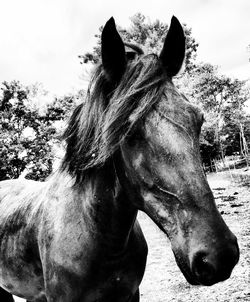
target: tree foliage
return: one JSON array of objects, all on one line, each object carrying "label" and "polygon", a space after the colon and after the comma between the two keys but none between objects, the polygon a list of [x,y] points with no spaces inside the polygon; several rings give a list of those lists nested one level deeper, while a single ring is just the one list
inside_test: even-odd
[{"label": "tree foliage", "polygon": [[222,158],[226,155],[231,155],[235,153],[243,154],[244,152],[242,144],[242,140],[244,136],[248,131],[245,126],[246,122],[248,118],[244,110],[245,102],[250,98],[249,90],[246,86],[246,81],[242,81],[225,76],[220,74],[217,67],[210,64],[201,63],[195,65],[191,73],[186,73],[178,82],[179,85],[192,102],[194,102],[202,108],[205,113],[206,120],[201,135],[201,151],[204,162],[210,164],[211,159],[218,157]]},{"label": "tree foliage", "polygon": [[52,166],[50,153],[51,147],[45,143],[49,140],[50,134],[40,121],[38,111],[33,109],[29,106],[28,97],[29,92],[27,88],[23,86],[18,82],[14,81],[9,83],[4,82],[1,89],[3,90],[2,94],[3,96],[0,102],[0,152],[1,156],[0,163],[0,179],[17,178],[27,166],[27,165],[32,166],[32,172],[27,175],[30,178],[35,178],[34,174],[39,178],[44,178],[45,174],[45,171],[51,171]]},{"label": "tree foliage", "polygon": [[24,170],[27,170],[26,179],[43,180],[51,173],[53,160],[54,156],[53,151],[53,145],[58,141],[57,128],[56,122],[63,120],[70,110],[75,104],[75,98],[67,96],[61,99],[56,98],[52,103],[46,105],[46,110],[42,112],[39,110],[39,106],[34,106],[34,102],[30,99],[32,95],[34,98],[34,88],[26,87],[22,85],[17,81],[13,81],[9,83],[5,82],[2,85],[2,95],[0,98],[0,180],[15,178],[19,177]]}]

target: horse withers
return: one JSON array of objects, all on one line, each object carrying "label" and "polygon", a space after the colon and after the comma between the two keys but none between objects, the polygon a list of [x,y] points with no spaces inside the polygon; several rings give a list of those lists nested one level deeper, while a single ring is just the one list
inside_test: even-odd
[{"label": "horse withers", "polygon": [[144,55],[137,46],[129,45],[130,51],[126,53],[124,44],[116,29],[113,17],[106,24],[102,33],[102,63],[98,65],[91,80],[85,104],[80,104],[74,111],[64,134],[66,150],[60,169],[44,183],[21,180],[4,181],[0,183],[0,284],[6,291],[31,301],[68,302],[139,302],[139,286],[145,270],[147,254],[147,245],[136,217],[138,210],[145,212],[169,238],[178,266],[188,281],[194,285],[210,285],[228,279],[239,258],[239,251],[236,238],[226,225],[216,207],[213,196],[203,172],[199,150],[199,135],[203,120],[202,112],[192,104],[175,88],[172,79],[180,70],[185,54],[185,37],[179,21],[173,16],[160,56],[154,54]]}]

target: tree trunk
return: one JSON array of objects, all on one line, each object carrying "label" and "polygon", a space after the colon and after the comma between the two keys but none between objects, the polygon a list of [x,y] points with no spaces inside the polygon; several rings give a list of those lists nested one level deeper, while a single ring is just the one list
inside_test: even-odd
[{"label": "tree trunk", "polygon": [[241,152],[243,156],[246,161],[247,167],[249,167],[248,158],[248,148],[246,140],[244,133],[244,129],[241,123],[240,124],[240,132],[241,148]]}]

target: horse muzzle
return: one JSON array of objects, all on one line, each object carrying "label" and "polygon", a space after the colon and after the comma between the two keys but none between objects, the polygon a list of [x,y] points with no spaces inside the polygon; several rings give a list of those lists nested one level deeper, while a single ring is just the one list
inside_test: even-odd
[{"label": "horse muzzle", "polygon": [[198,251],[194,254],[191,263],[191,269],[192,275],[196,282],[201,285],[209,286],[229,278],[234,267],[239,260],[239,249],[236,237],[234,237],[234,240],[223,247],[219,249],[215,249]]}]

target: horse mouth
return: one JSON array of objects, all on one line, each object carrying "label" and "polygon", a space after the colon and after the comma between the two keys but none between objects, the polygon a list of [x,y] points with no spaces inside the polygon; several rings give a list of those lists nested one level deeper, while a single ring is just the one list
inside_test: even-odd
[{"label": "horse mouth", "polygon": [[182,257],[173,251],[175,258],[177,264],[183,275],[189,284],[194,285],[202,285],[201,283],[196,280],[196,278],[194,278],[192,273],[187,264],[183,261]]},{"label": "horse mouth", "polygon": [[185,269],[183,269],[183,268],[179,266],[180,269],[183,275],[189,284],[194,285],[194,286],[197,285],[202,285],[202,284],[198,282],[191,276],[191,272],[189,272]]}]

